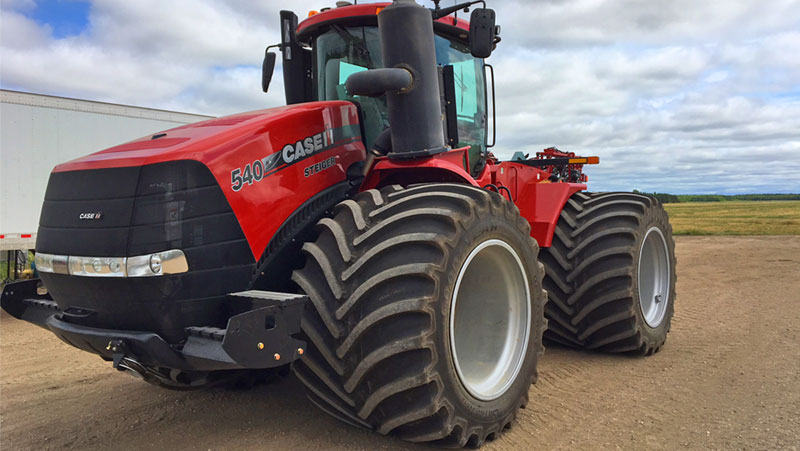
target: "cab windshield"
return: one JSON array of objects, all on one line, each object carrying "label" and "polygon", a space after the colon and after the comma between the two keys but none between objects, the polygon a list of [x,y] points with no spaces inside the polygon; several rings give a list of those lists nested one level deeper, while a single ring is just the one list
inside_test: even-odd
[{"label": "cab windshield", "polygon": [[[316,54],[316,80],[318,100],[345,100],[358,102],[363,108],[367,146],[371,147],[378,135],[389,126],[385,96],[374,98],[348,95],[344,86],[348,76],[361,71],[382,67],[382,62],[379,33],[377,27],[334,27],[317,37],[314,47]],[[459,138],[459,147],[470,146],[470,162],[473,172],[486,148],[486,119],[485,78],[482,60],[472,57],[467,46],[440,36],[435,36],[437,63],[442,66],[450,65],[454,68],[456,107]]]}]

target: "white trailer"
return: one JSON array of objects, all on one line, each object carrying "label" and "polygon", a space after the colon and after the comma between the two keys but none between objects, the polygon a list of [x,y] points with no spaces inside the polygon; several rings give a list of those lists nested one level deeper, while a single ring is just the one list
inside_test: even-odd
[{"label": "white trailer", "polygon": [[0,228],[0,251],[23,250],[34,249],[40,213],[50,172],[55,165],[159,131],[212,118],[207,116],[75,99],[4,90],[0,90]]}]

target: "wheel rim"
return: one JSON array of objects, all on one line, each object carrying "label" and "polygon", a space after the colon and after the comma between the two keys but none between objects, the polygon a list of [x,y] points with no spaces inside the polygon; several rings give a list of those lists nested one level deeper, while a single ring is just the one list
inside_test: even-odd
[{"label": "wheel rim", "polygon": [[641,246],[638,270],[639,301],[645,322],[652,328],[656,328],[663,322],[669,302],[670,270],[669,255],[666,240],[661,229],[652,226],[647,232]]},{"label": "wheel rim", "polygon": [[480,400],[489,401],[499,398],[507,391],[516,379],[521,369],[527,349],[531,323],[530,291],[524,266],[515,250],[504,241],[493,239],[482,243],[471,252],[459,272],[450,309],[450,345],[455,367],[462,385],[471,395]]}]

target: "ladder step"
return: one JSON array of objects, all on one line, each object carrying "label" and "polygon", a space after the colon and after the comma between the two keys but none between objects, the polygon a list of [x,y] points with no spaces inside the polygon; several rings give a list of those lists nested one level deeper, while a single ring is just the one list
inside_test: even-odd
[{"label": "ladder step", "polygon": [[23,302],[41,308],[57,311],[60,310],[56,302],[51,300],[37,299],[24,299]]},{"label": "ladder step", "polygon": [[283,303],[295,300],[305,300],[306,296],[299,294],[266,291],[254,290],[228,294],[228,296],[266,301],[275,301],[279,303]]}]

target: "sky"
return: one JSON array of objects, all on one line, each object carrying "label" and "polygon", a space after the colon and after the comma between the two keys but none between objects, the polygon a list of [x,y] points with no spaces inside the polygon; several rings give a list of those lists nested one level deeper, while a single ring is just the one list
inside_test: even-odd
[{"label": "sky", "polygon": [[[517,151],[531,153],[552,146],[586,156],[598,155],[602,164],[586,168],[592,191],[631,190],[683,193],[800,193],[800,0],[502,0],[488,1],[496,11],[503,41],[488,62],[496,68],[498,155],[503,160]],[[302,18],[310,11],[333,5],[334,0],[91,0],[0,0],[0,87],[7,89],[219,116],[285,104],[279,62],[269,94],[260,91],[260,68],[265,46],[279,42],[278,10],[291,8]]]}]

